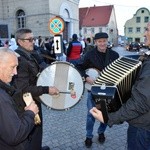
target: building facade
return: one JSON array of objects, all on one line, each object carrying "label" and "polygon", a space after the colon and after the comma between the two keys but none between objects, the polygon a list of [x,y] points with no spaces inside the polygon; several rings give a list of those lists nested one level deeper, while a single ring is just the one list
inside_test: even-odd
[{"label": "building facade", "polygon": [[140,42],[138,43],[144,42],[144,38],[143,36],[145,29],[145,28],[147,24],[150,20],[150,11],[146,8],[143,7],[143,8],[138,9],[131,19],[127,20],[124,26],[124,30],[127,42],[127,43],[136,42]]},{"label": "building facade", "polygon": [[[15,33],[16,30],[20,28],[31,28],[35,36],[39,36],[39,35],[44,37],[47,36],[53,36],[49,31],[49,29],[48,24],[50,19],[56,16],[59,16],[64,20],[65,24],[64,32],[62,33],[63,39],[67,40],[71,37],[73,33],[79,33],[79,11],[78,7],[79,3],[79,0],[27,0],[0,0],[0,37],[2,38],[10,38],[10,35]],[[4,27],[6,31],[8,27],[8,37],[7,36],[3,37],[4,35]]]},{"label": "building facade", "polygon": [[106,6],[97,6],[91,7],[79,8],[80,28],[80,33],[83,37],[87,38],[88,37],[93,38],[95,34],[96,33],[100,32],[104,32],[108,33],[109,37],[109,39],[108,40],[116,45],[118,44],[118,32],[116,19],[115,10],[113,5],[110,5]]}]

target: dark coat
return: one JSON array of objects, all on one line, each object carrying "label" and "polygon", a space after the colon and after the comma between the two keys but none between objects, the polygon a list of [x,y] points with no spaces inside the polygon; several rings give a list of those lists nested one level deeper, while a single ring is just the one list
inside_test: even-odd
[{"label": "dark coat", "polygon": [[140,71],[137,79],[135,83],[132,88],[131,94],[131,98],[116,112],[114,113],[110,113],[108,123],[111,127],[113,124],[117,124],[121,122],[126,121],[130,124],[136,127],[142,128],[147,130],[150,131],[150,91],[149,89],[150,85],[150,58],[149,58],[143,62],[142,67]]},{"label": "dark coat", "polygon": [[[39,114],[42,121],[42,117],[41,102],[39,96],[43,94],[47,94],[48,92],[48,87],[36,86],[36,83],[38,78],[38,74],[39,74],[41,70],[39,64],[31,53],[20,47],[17,47],[19,48],[15,51],[21,56],[17,59],[19,59],[19,64],[17,70],[18,74],[14,77],[12,83],[11,83],[16,89],[21,90],[22,90],[23,93],[29,92],[32,94],[33,98],[38,106],[39,108]],[[34,150],[39,150],[41,149],[42,141],[42,122],[41,125],[37,125],[34,129],[30,135],[30,144],[29,146],[31,150],[36,149]],[[26,105],[22,102],[24,101],[17,100],[17,102],[20,108],[23,108],[24,106],[22,107],[23,104]]]},{"label": "dark coat", "polygon": [[86,75],[86,71],[85,70],[90,68],[94,68],[100,71],[102,71],[104,68],[106,66],[112,62],[112,61],[116,60],[119,56],[120,55],[116,52],[110,49],[108,50],[107,48],[106,53],[99,52],[97,49],[97,47],[96,47],[92,50],[87,52],[83,57],[83,59],[80,64],[76,66],[77,68],[80,72],[82,76],[86,78],[89,75]]},{"label": "dark coat", "polygon": [[13,91],[12,93],[12,88],[6,84],[0,81],[0,122],[0,150],[28,150],[28,148],[26,148],[26,144],[30,141],[28,141],[28,136],[33,129],[34,125],[34,118],[35,116],[33,112],[28,110],[29,111],[24,111],[22,114],[18,113],[16,105],[13,100],[12,97]]}]

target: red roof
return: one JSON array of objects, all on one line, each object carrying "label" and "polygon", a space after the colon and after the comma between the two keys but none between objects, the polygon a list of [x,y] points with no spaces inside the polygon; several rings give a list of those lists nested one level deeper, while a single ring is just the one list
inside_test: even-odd
[{"label": "red roof", "polygon": [[108,5],[110,6],[97,6],[91,7],[79,8],[79,21],[80,27],[86,26],[87,27],[105,26],[109,23],[110,16],[113,8],[113,5]]}]

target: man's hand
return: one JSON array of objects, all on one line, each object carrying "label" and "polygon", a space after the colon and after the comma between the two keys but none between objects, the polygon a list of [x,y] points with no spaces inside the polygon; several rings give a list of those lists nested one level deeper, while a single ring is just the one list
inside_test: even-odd
[{"label": "man's hand", "polygon": [[33,100],[29,105],[25,107],[25,110],[29,110],[33,111],[36,116],[37,113],[38,115],[39,109],[35,102]]},{"label": "man's hand", "polygon": [[90,112],[93,116],[95,118],[101,122],[104,123],[104,121],[103,117],[102,112],[95,107],[93,107],[90,111]]},{"label": "man's hand", "polygon": [[89,77],[87,77],[86,80],[86,82],[92,85],[93,84],[95,80],[93,78]]},{"label": "man's hand", "polygon": [[49,88],[49,94],[52,95],[58,95],[59,93],[59,91],[56,87],[52,86],[50,87]]}]

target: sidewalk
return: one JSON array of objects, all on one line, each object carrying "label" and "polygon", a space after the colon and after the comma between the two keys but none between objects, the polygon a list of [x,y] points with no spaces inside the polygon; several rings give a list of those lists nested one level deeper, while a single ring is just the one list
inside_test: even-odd
[{"label": "sidewalk", "polygon": [[[85,147],[84,143],[86,131],[85,127],[86,121],[86,116],[87,112],[86,105],[86,98],[87,92],[84,92],[84,94],[82,98],[77,105],[70,109],[71,110],[63,111],[48,109],[45,105],[41,106],[43,107],[43,120],[44,124],[43,137],[43,146],[45,145],[49,146],[51,150],[87,150],[88,148]],[[119,125],[115,125],[111,128],[108,127],[105,132],[106,140],[104,144],[99,144],[97,140],[98,136],[97,134],[97,130],[99,123],[100,122],[96,121],[93,134],[94,134],[93,143],[92,147],[88,150],[125,150],[126,148],[126,131],[128,126],[127,123],[126,123]]]}]

